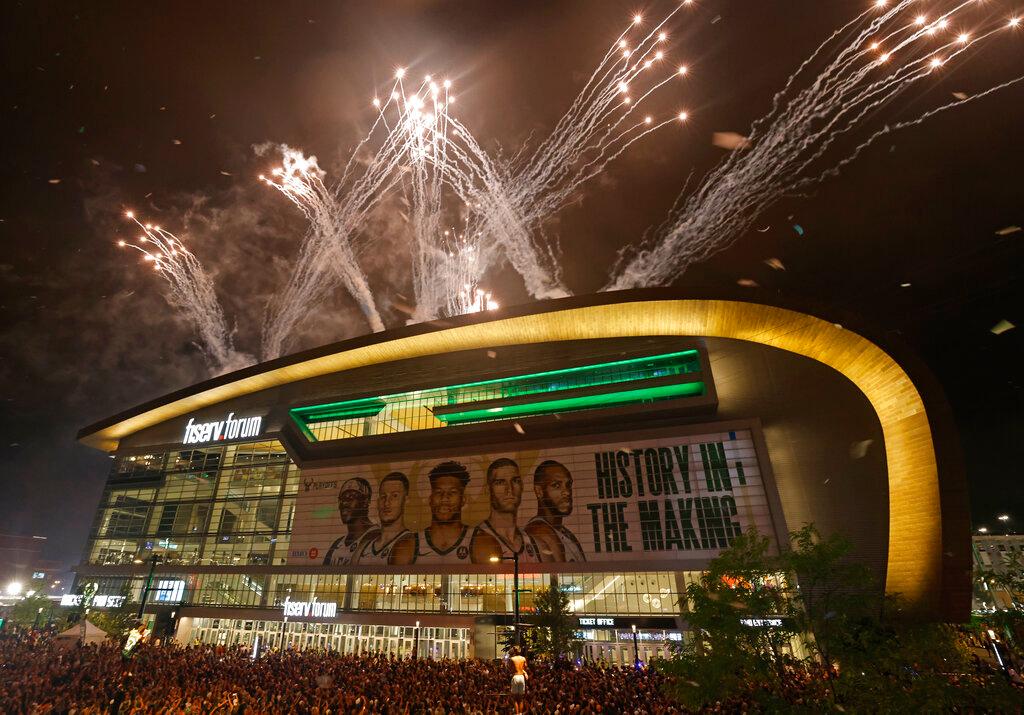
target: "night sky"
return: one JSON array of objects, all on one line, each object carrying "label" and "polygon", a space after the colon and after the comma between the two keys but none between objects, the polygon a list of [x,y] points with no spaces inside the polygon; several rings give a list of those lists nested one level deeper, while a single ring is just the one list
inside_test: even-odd
[{"label": "night sky", "polygon": [[[255,178],[271,166],[253,147],[280,141],[316,154],[327,170],[339,167],[374,117],[369,102],[399,66],[454,79],[460,117],[487,149],[510,152],[546,136],[606,49],[637,10],[653,18],[671,4],[588,0],[493,2],[453,0],[282,3],[84,2],[38,0],[3,4],[3,126],[0,282],[0,532],[47,535],[47,556],[70,563],[78,561],[111,460],[73,442],[79,427],[210,376],[191,329],[165,301],[162,282],[115,242],[132,234],[121,215],[127,207],[183,236],[214,276],[239,348],[252,353],[267,300],[283,284],[305,228],[297,210]],[[962,434],[976,525],[998,526],[996,513],[1024,520],[1022,369],[1024,232],[996,234],[1007,226],[1024,226],[1024,83],[881,140],[845,171],[807,196],[785,198],[730,248],[678,278],[679,286],[734,286],[741,278],[757,282],[751,297],[781,293],[855,312],[918,349],[946,389]],[[673,91],[692,119],[639,142],[544,228],[559,243],[566,284],[578,295],[600,289],[619,250],[662,221],[689,176],[699,177],[724,156],[711,142],[712,132],[745,132],[804,57],[865,4],[848,0],[703,0],[672,28],[673,55],[690,66],[690,76]],[[1006,34],[879,112],[882,123],[915,116],[961,92],[975,94],[1024,70],[1024,30]],[[395,306],[409,293],[408,236],[399,196],[388,197],[365,231],[371,246],[364,263],[390,328],[407,319]],[[296,348],[311,347],[367,332],[355,303],[341,292],[303,325]],[[520,279],[504,266],[488,276],[487,285],[505,306],[529,300]],[[989,330],[1002,319],[1021,326],[997,336]],[[993,12],[1010,15],[1010,2],[992,0]],[[767,258],[778,258],[786,270],[768,267]]]}]

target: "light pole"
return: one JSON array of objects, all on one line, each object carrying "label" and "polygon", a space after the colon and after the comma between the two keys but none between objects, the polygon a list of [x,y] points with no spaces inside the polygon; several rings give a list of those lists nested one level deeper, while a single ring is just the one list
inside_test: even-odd
[{"label": "light pole", "polygon": [[512,556],[491,556],[489,560],[493,563],[498,563],[504,560],[509,560],[513,561],[514,567],[514,583],[513,587],[514,593],[514,624],[515,644],[517,648],[521,646],[520,630],[519,579],[519,556],[518,552],[514,552]]},{"label": "light pole", "polygon": [[634,650],[634,666],[636,670],[640,670],[640,661],[638,651],[638,633],[636,624],[632,624],[632,630]]},{"label": "light pole", "polygon": [[[161,557],[154,553],[150,558],[150,567],[141,598],[137,614],[137,618],[141,620],[146,602],[151,589],[155,568]],[[142,563],[142,560],[136,560],[136,563]]]},{"label": "light pole", "polygon": [[418,649],[420,626],[420,621],[417,620],[415,623],[414,636],[414,645],[412,657],[414,659],[418,659]]}]

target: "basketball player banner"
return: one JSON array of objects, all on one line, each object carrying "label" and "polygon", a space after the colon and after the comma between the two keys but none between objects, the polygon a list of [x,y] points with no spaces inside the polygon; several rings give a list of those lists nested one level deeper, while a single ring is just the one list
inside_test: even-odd
[{"label": "basketball player banner", "polygon": [[468,455],[454,455],[448,458],[307,470],[302,472],[289,553],[289,565],[331,565],[340,567],[434,565],[455,567],[485,563],[517,553],[523,563],[582,563],[706,559],[727,548],[738,535],[753,528],[770,537],[774,534],[765,488],[750,429],[656,439]]}]

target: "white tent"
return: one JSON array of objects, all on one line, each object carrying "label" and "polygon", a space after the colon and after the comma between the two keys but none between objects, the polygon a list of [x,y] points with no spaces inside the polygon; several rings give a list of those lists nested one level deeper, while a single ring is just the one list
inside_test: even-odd
[{"label": "white tent", "polygon": [[98,645],[103,643],[107,637],[107,633],[87,620],[85,622],[85,635],[83,640],[81,623],[75,625],[56,636],[55,640],[60,643],[66,643],[70,644],[76,642],[81,641],[87,644],[94,643]]}]

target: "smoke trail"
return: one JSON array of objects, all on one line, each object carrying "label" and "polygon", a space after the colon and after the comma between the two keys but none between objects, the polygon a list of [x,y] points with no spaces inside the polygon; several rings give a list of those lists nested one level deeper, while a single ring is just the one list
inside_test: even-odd
[{"label": "smoke trail", "polygon": [[[538,236],[543,222],[563,208],[577,191],[637,141],[671,123],[686,119],[685,112],[660,120],[638,113],[647,100],[674,79],[687,73],[685,65],[666,76],[654,77],[656,69],[668,62],[664,47],[669,35],[664,29],[678,8],[649,30],[644,32],[631,44],[632,32],[643,23],[638,16],[631,27],[617,37],[551,134],[527,160],[518,155],[508,165],[499,165],[484,151],[464,124],[447,114],[447,94],[439,110],[435,97],[435,113],[444,118],[435,127],[431,150],[422,154],[425,163],[432,164],[435,178],[439,173],[474,214],[465,237],[476,250],[472,268],[477,273],[468,279],[459,271],[441,271],[441,276],[456,279],[445,283],[443,292],[452,297],[466,292],[465,284],[476,286],[499,255],[504,255],[523,279],[527,291],[538,300],[569,295],[552,251]],[[417,317],[432,316],[444,301],[433,295],[417,312]]]},{"label": "smoke trail", "polygon": [[169,301],[179,307],[197,332],[201,351],[216,374],[232,371],[253,363],[252,356],[236,351],[226,321],[211,280],[199,261],[178,237],[160,227],[139,222],[131,211],[126,216],[142,229],[143,235],[137,239],[138,243],[120,240],[117,245],[136,249],[158,271],[169,287]]},{"label": "smoke trail", "polygon": [[[957,101],[927,112],[915,119],[871,131],[869,123],[876,111],[902,93],[914,87],[971,48],[1005,28],[1017,27],[1016,19],[973,36],[952,28],[952,20],[977,2],[968,0],[948,5],[948,9],[931,19],[923,15],[907,18],[914,0],[901,0],[888,9],[887,0],[876,0],[874,6],[834,33],[797,69],[774,99],[771,111],[753,125],[746,147],[735,151],[704,179],[695,192],[676,204],[660,236],[614,268],[607,290],[668,284],[690,266],[731,245],[761,214],[784,195],[805,190],[839,171],[879,137],[899,128],[915,126],[936,113],[960,105],[972,99]],[[836,142],[865,127],[871,132],[847,157],[822,170],[814,168],[827,160]],[[989,89],[973,99],[1018,82],[1021,78]],[[823,60],[824,68],[810,78],[812,65]]]}]

